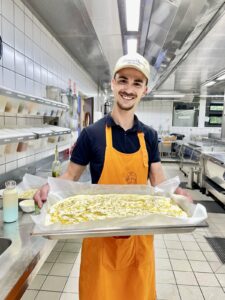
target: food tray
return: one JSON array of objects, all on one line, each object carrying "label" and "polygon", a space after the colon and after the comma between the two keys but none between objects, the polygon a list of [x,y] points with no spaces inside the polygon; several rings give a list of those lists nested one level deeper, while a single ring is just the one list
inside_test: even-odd
[{"label": "food tray", "polygon": [[77,224],[70,225],[54,224],[46,226],[45,221],[48,206],[60,200],[71,196],[77,194],[154,194],[159,192],[147,185],[97,185],[81,183],[76,183],[66,180],[50,178],[48,180],[50,187],[50,193],[47,202],[41,210],[41,215],[31,217],[36,224],[31,235],[42,236],[51,239],[69,239],[89,237],[118,236],[156,234],[179,233],[191,232],[197,228],[207,227],[207,223],[205,221],[207,218],[207,213],[205,207],[199,204],[196,205],[188,201],[188,199],[182,196],[174,195],[172,197],[190,217],[186,218],[182,217],[170,217],[160,214],[153,214],[144,216],[124,217],[93,221],[84,222]]},{"label": "food tray", "polygon": [[202,222],[196,225],[191,225],[187,224],[182,226],[183,225],[175,225],[167,226],[169,225],[149,226],[144,227],[140,226],[138,227],[116,228],[117,227],[109,228],[105,228],[82,230],[61,230],[55,231],[57,230],[50,230],[42,231],[38,230],[36,225],[31,235],[37,236],[41,236],[51,240],[70,239],[76,239],[91,237],[102,237],[119,236],[140,235],[167,234],[188,233],[192,232],[198,228],[204,228],[208,227],[207,222]]}]

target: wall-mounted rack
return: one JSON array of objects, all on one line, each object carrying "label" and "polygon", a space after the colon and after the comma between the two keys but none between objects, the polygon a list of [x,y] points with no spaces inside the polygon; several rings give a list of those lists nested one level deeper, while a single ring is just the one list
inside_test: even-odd
[{"label": "wall-mounted rack", "polygon": [[21,92],[14,90],[13,90],[0,86],[0,95],[9,96],[7,97],[16,98],[22,100],[38,103],[46,105],[53,106],[60,108],[63,110],[67,111],[69,109],[69,105],[45,98],[43,98],[32,95],[25,94]]},{"label": "wall-mounted rack", "polygon": [[0,138],[0,145],[8,144],[11,143],[20,142],[24,141],[33,140],[37,138],[36,135],[31,133],[32,134],[22,135],[22,134],[17,136],[15,135],[1,135]]},{"label": "wall-mounted rack", "polygon": [[42,138],[53,136],[57,136],[61,135],[70,134],[71,132],[72,131],[68,128],[61,128],[54,131],[54,128],[42,128],[36,127],[38,128],[31,128],[29,129],[30,133],[25,133],[20,131],[28,130],[26,129],[28,128],[15,129],[0,129],[0,145],[2,145],[17,142],[32,140]]}]

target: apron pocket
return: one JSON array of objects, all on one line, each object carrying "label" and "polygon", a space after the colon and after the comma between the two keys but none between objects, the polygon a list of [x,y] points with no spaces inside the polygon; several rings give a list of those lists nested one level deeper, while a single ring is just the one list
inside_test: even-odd
[{"label": "apron pocket", "polygon": [[108,268],[112,270],[117,270],[124,269],[136,263],[136,259],[135,238],[131,236],[132,237],[126,238],[117,238],[111,237],[103,238],[103,251],[102,255],[103,265]]}]

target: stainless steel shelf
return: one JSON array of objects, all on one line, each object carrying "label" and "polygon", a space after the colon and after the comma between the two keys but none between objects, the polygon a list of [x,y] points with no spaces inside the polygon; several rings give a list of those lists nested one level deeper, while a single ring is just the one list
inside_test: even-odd
[{"label": "stainless steel shelf", "polygon": [[51,106],[57,107],[62,109],[63,110],[67,111],[69,109],[69,105],[52,100],[45,98],[43,98],[32,95],[25,94],[21,92],[14,90],[8,89],[4,87],[0,86],[0,94],[3,95],[14,98],[20,99],[20,100],[22,99],[26,101],[29,101],[46,105]]},{"label": "stainless steel shelf", "polygon": [[18,136],[10,136],[10,135],[7,137],[1,136],[0,139],[0,145],[12,143],[25,141],[32,140],[36,139],[37,137],[36,135],[31,133],[30,135],[22,136],[24,135]]},{"label": "stainless steel shelf", "polygon": [[[56,131],[55,132],[53,128],[43,128],[39,127],[35,128],[30,128],[30,133],[19,133],[18,130],[8,129],[6,130],[11,131],[6,133],[8,134],[0,134],[0,139],[0,145],[12,143],[17,142],[32,140],[52,136],[57,136],[61,135],[70,134],[71,133],[71,129],[67,128],[56,129]],[[5,131],[0,129],[0,133]],[[21,127],[21,131],[23,130],[23,127],[22,129]],[[28,129],[26,128],[24,128],[24,129]]]}]

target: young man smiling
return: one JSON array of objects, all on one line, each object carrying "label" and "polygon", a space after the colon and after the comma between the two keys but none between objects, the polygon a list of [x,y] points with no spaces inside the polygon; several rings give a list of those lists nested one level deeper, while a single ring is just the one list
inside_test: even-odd
[{"label": "young man smiling", "polygon": [[[165,180],[158,149],[158,138],[155,130],[139,121],[135,114],[136,107],[147,91],[147,86],[150,75],[150,67],[148,61],[142,56],[136,53],[132,55],[125,55],[118,60],[114,70],[111,86],[114,96],[114,105],[111,113],[87,128],[84,128],[76,143],[67,171],[60,177],[64,179],[78,180],[86,166],[90,164],[92,183],[105,184],[146,184],[149,178],[151,185],[155,186]],[[101,238],[88,238],[83,240],[79,287],[79,300],[156,300],[153,235],[142,236],[111,237]],[[47,197],[49,186],[45,186],[35,194],[35,200],[40,208]],[[176,192],[186,194],[180,189]]]}]

